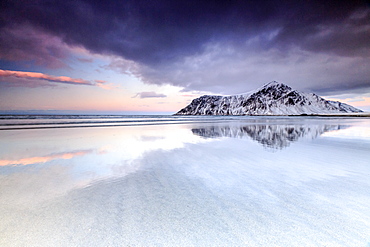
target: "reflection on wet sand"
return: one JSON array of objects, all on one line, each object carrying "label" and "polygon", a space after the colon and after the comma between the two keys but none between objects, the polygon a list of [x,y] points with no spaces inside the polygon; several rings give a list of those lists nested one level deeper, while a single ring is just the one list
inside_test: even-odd
[{"label": "reflection on wet sand", "polygon": [[200,128],[193,128],[191,133],[206,138],[216,138],[223,137],[238,138],[249,137],[263,145],[265,147],[275,149],[280,149],[288,147],[290,143],[298,141],[300,138],[307,137],[312,139],[316,138],[326,132],[343,129],[349,127],[342,125],[268,125],[260,124],[252,125],[237,125],[211,126]]},{"label": "reflection on wet sand", "polygon": [[[370,124],[367,120],[338,119],[284,118],[245,118],[233,121],[221,121],[166,125],[63,129],[16,130],[0,131],[0,232],[0,246],[250,246],[324,246],[366,246],[370,232],[369,190],[370,186],[368,165],[370,144]],[[270,152],[287,146],[294,141],[298,141],[288,149]],[[234,137],[214,139],[210,137]]]},{"label": "reflection on wet sand", "polygon": [[27,165],[39,163],[45,163],[53,160],[60,159],[71,159],[77,156],[82,156],[92,152],[92,150],[81,150],[79,151],[65,152],[53,154],[42,156],[31,157],[18,159],[16,160],[10,160],[0,159],[0,166],[19,165]]}]

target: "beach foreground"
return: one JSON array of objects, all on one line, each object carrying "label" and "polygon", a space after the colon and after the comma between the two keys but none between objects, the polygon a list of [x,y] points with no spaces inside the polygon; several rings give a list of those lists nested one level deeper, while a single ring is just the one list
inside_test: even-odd
[{"label": "beach foreground", "polygon": [[26,125],[29,129],[23,128],[0,130],[0,246],[368,246],[370,242],[370,118],[283,117],[189,118],[168,117],[162,122],[134,120],[125,126],[106,126],[92,128],[83,123],[78,126],[53,124]]}]

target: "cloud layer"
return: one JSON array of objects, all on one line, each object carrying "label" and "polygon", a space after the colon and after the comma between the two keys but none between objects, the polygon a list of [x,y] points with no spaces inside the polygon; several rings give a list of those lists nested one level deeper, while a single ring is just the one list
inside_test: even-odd
[{"label": "cloud layer", "polygon": [[113,60],[110,67],[137,76],[145,82],[155,84],[170,84],[183,87],[187,90],[200,90],[224,93],[233,93],[252,89],[258,84],[274,80],[281,80],[299,88],[329,93],[340,90],[362,90],[370,87],[369,75],[370,61],[370,9],[363,0],[343,1],[271,1],[172,1],[168,0],[150,1],[137,0],[115,1],[111,0],[102,2],[90,0],[62,1],[39,1],[35,4],[6,0],[1,10],[0,35],[0,54],[2,59],[12,60],[21,59],[33,59],[40,64],[51,64],[55,67],[61,66],[64,54],[63,45],[74,46],[82,46],[92,52],[114,56],[124,61],[119,64]]}]

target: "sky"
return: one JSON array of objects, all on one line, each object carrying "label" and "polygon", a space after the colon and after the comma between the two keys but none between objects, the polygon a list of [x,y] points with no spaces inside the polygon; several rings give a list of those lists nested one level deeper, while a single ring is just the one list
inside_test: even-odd
[{"label": "sky", "polygon": [[127,0],[123,1],[109,0],[31,0],[27,1],[3,0],[0,7],[0,112],[16,111],[43,112],[150,114],[172,114],[189,104],[191,100],[204,94],[228,95],[244,93],[258,88],[271,81],[278,81],[304,92],[313,92],[325,98],[344,102],[370,112],[370,4],[368,0],[335,1],[331,0],[243,1],[239,0],[219,1]]}]

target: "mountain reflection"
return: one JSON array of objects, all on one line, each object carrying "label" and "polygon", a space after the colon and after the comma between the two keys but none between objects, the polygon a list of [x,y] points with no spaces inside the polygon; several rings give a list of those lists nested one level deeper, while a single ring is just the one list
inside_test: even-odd
[{"label": "mountain reflection", "polygon": [[238,138],[249,137],[268,148],[277,149],[282,149],[288,147],[290,143],[295,142],[304,137],[312,139],[316,138],[326,132],[343,129],[349,127],[342,125],[269,125],[260,124],[256,125],[240,125],[216,126],[212,126],[201,128],[193,128],[191,133],[206,138],[216,138],[223,137]]}]

